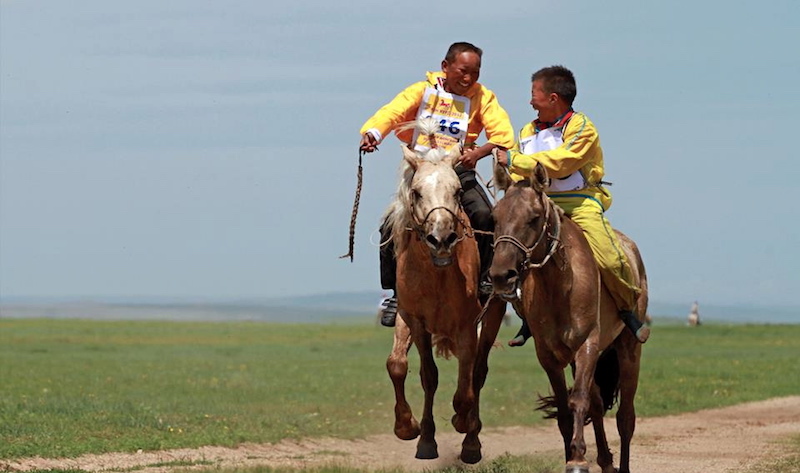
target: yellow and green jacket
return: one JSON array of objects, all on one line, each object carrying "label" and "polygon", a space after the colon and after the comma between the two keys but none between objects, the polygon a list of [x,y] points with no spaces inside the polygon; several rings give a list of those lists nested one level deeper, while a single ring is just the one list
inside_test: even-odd
[{"label": "yellow and green jacket", "polygon": [[[481,131],[485,131],[487,141],[501,147],[508,149],[514,147],[514,131],[507,112],[501,107],[494,93],[479,83],[475,83],[464,95],[470,99],[470,109],[467,133],[466,144],[475,143]],[[418,111],[425,89],[429,87],[442,88],[445,75],[441,72],[428,72],[426,80],[411,85],[397,95],[392,101],[385,105],[366,121],[360,131],[361,135],[373,128],[379,131],[382,139],[386,137],[390,131],[395,131],[397,138],[406,143],[410,143],[413,135],[413,130],[396,131],[398,125],[416,120]]]},{"label": "yellow and green jacket", "polygon": [[546,169],[550,178],[561,178],[566,177],[577,171],[581,173],[587,185],[584,189],[566,192],[547,192],[552,199],[586,196],[599,202],[606,211],[612,203],[611,194],[600,185],[604,175],[603,153],[597,129],[584,113],[574,112],[563,128],[563,144],[554,149],[530,154],[521,154],[519,141],[538,133],[535,122],[530,122],[520,131],[519,138],[513,149],[509,151],[509,169],[513,180],[518,181],[524,178],[529,178],[537,163],[541,163]]}]

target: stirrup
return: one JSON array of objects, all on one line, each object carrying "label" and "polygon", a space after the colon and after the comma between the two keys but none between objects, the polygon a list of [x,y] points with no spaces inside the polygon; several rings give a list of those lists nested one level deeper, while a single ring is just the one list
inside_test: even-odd
[{"label": "stirrup", "polygon": [[381,325],[388,327],[394,327],[396,322],[397,312],[397,299],[395,295],[384,300],[381,305],[381,316],[380,321]]}]

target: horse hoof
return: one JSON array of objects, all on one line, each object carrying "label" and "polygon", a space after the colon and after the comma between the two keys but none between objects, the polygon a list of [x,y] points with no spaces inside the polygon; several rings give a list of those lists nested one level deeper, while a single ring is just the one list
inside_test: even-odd
[{"label": "horse hoof", "polygon": [[435,441],[430,443],[424,443],[420,442],[417,446],[417,450],[415,458],[420,459],[434,459],[438,458],[438,449]]},{"label": "horse hoof", "polygon": [[394,432],[397,438],[401,440],[412,440],[417,438],[420,434],[420,428],[417,426],[416,428],[412,428],[406,429],[407,428],[399,429],[395,428]]},{"label": "horse hoof", "polygon": [[415,439],[419,436],[421,431],[418,422],[413,419],[408,423],[396,423],[394,428],[394,432],[397,438],[404,440],[411,440]]},{"label": "horse hoof", "polygon": [[567,465],[565,469],[565,473],[590,473],[590,471],[588,465],[582,465]]},{"label": "horse hoof", "polygon": [[467,464],[473,464],[478,463],[482,459],[482,455],[480,450],[469,450],[463,449],[460,456],[461,461]]}]

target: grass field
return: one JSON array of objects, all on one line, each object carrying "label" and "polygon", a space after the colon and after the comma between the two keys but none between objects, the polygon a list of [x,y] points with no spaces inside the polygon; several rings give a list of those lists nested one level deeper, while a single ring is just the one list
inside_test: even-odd
[{"label": "grass field", "polygon": [[[285,438],[328,436],[349,438],[391,432],[393,416],[393,393],[384,365],[391,341],[391,331],[368,323],[345,325],[290,325],[255,323],[133,322],[0,319],[0,458],[76,456],[80,454],[219,445],[232,446],[242,442],[275,442]],[[645,347],[637,408],[640,416],[656,416],[800,393],[800,325],[736,325],[710,324],[691,329],[679,324],[655,325],[652,338]],[[520,348],[495,350],[490,359],[490,370],[481,410],[485,427],[540,423],[541,419],[532,408],[536,393],[548,393],[546,378],[536,362],[532,343]],[[441,380],[435,414],[440,429],[449,429],[456,362],[439,360]],[[415,373],[407,380],[413,409],[420,412],[421,390]],[[516,327],[506,327],[501,334],[501,341],[511,337]],[[412,371],[417,372],[417,357],[412,355]]]}]

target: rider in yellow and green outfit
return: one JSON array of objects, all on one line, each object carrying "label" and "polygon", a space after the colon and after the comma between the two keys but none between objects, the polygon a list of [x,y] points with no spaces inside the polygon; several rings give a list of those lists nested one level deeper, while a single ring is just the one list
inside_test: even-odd
[{"label": "rider in yellow and green outfit", "polygon": [[[541,163],[547,170],[551,181],[547,194],[573,221],[581,227],[595,257],[603,282],[609,290],[620,312],[620,317],[643,344],[649,336],[650,329],[638,320],[634,312],[636,300],[641,291],[635,283],[630,265],[605,214],[611,205],[612,199],[608,190],[603,187],[603,153],[595,126],[584,113],[573,111],[572,104],[577,92],[574,75],[564,66],[550,66],[537,71],[532,77],[531,105],[538,113],[538,118],[528,124],[521,130],[516,148],[509,151],[507,165],[514,181],[530,176],[537,163]],[[514,339],[508,343],[512,346],[521,346],[531,334],[523,321],[523,327]]]}]

